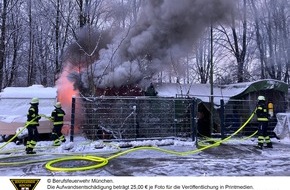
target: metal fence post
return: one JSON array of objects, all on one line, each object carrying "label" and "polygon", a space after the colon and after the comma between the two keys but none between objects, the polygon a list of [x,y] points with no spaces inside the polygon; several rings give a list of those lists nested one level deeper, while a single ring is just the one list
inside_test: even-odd
[{"label": "metal fence post", "polygon": [[197,138],[197,132],[196,123],[195,118],[196,120],[195,110],[195,106],[196,102],[195,99],[193,99],[191,109],[191,118],[192,118],[191,120],[192,124],[191,122],[192,128],[192,141],[196,141],[195,140],[197,141],[196,136]]},{"label": "metal fence post", "polygon": [[75,103],[76,99],[75,101],[75,96],[72,96],[72,101],[71,116],[71,121],[70,136],[70,142],[73,142],[74,136],[74,132],[75,118]]},{"label": "metal fence post", "polygon": [[220,113],[221,129],[221,139],[224,139],[225,137],[225,131],[224,116],[225,112],[224,111],[224,101],[222,98],[220,101],[221,108],[220,109],[221,112]]},{"label": "metal fence post", "polygon": [[138,133],[137,130],[138,130],[137,127],[136,114],[136,105],[133,106],[133,110],[134,114],[133,112],[134,122],[134,129],[135,133],[134,137],[135,135],[135,141],[138,135],[136,134]]}]

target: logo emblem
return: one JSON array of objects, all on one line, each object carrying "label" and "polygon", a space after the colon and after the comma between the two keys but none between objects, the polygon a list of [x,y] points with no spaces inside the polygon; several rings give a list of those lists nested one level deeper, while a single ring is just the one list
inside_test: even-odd
[{"label": "logo emblem", "polygon": [[10,179],[11,182],[16,189],[17,190],[34,190],[38,183],[39,183],[40,179]]}]

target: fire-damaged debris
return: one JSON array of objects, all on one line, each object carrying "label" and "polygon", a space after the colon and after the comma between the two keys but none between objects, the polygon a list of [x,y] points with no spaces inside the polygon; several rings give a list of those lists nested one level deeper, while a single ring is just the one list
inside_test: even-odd
[{"label": "fire-damaged debris", "polygon": [[99,96],[142,96],[144,95],[144,91],[137,85],[124,85],[120,87],[108,87],[104,89],[100,88],[97,88],[96,91],[96,95]]}]

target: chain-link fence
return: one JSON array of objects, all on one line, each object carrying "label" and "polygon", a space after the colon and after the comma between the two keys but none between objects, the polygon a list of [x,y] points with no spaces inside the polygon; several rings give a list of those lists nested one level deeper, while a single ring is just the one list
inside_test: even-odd
[{"label": "chain-link fence", "polygon": [[[255,109],[257,103],[256,101],[242,100],[238,100],[232,99],[230,100],[224,104],[223,110],[220,114],[220,117],[223,118],[223,122],[221,123],[224,133],[225,137],[233,133],[241,127],[248,119]],[[274,105],[273,114],[269,120],[269,124],[268,131],[271,137],[275,137],[275,133],[274,135],[273,130],[275,128],[277,121],[276,117],[276,113],[283,112],[287,110],[288,106],[287,102],[276,102],[278,103]],[[248,136],[254,133],[258,130],[258,123],[255,115],[251,121],[247,124],[241,132],[236,135],[240,136]]]},{"label": "chain-link fence", "polygon": [[[232,134],[236,131],[246,122],[253,112],[256,106],[257,101],[239,100],[230,99],[229,101],[220,100],[220,105],[216,105],[211,110],[210,103],[201,101],[197,99],[187,98],[161,98],[145,97],[109,97],[75,98],[75,104],[82,104],[82,120],[79,125],[82,133],[89,139],[125,139],[177,137],[189,137],[193,139],[197,136],[200,137],[207,136],[205,137],[215,136],[223,138]],[[237,136],[248,136],[254,133],[258,128],[258,123],[255,116]],[[287,111],[288,106],[287,102],[281,103],[274,105],[275,113]],[[269,128],[270,136],[275,136],[273,130],[277,122],[275,115],[269,121]]]},{"label": "chain-link fence", "polygon": [[77,98],[76,102],[81,100],[84,111],[84,116],[80,126],[84,134],[91,139],[99,139],[108,138],[121,139],[144,138],[169,137],[172,136],[176,137],[179,136],[188,137],[192,135],[193,111],[193,99],[156,98],[148,97],[96,97],[94,98]]}]

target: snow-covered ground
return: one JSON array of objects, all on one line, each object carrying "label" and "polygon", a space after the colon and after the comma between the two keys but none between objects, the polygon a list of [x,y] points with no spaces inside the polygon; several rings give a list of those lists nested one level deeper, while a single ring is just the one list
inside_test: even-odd
[{"label": "snow-covered ground", "polygon": [[[66,142],[58,147],[53,147],[51,141],[42,141],[38,142],[36,148],[37,154],[32,156],[24,153],[24,146],[11,143],[5,145],[4,142],[0,143],[0,162],[0,176],[87,176],[91,175],[98,176],[290,176],[290,164],[289,159],[290,151],[290,141],[288,138],[282,140],[272,139],[274,148],[260,150],[255,148],[256,143],[256,139],[243,140],[241,139],[232,139],[219,145],[200,151],[196,148],[195,143],[189,140],[179,139],[148,140],[125,142],[113,142],[91,141],[79,136],[74,138],[74,142]],[[76,155],[87,156],[91,155],[100,159],[107,159],[108,163],[101,167],[94,168],[94,166],[104,161],[95,162],[82,160],[72,160]],[[58,159],[68,158],[68,160],[61,162],[57,162],[51,166],[57,168],[75,168],[76,171],[69,172],[61,171],[52,171],[44,166],[50,161]],[[81,171],[81,167],[92,166],[93,169]]]}]

